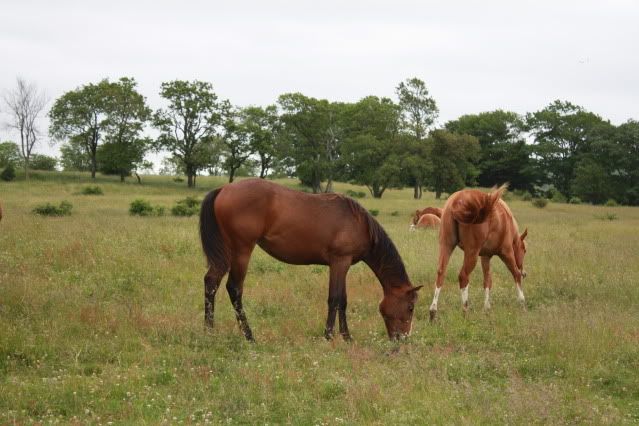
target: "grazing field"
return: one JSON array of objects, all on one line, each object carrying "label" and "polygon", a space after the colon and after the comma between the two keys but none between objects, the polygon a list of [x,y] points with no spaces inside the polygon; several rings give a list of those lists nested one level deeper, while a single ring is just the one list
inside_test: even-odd
[{"label": "grazing field", "polygon": [[[218,293],[214,331],[203,328],[203,276],[205,269],[195,217],[130,217],[129,203],[138,197],[168,208],[186,196],[202,197],[205,191],[223,182],[221,178],[198,178],[198,189],[190,190],[166,177],[145,177],[141,185],[97,177],[105,195],[80,195],[81,189],[94,183],[84,175],[38,174],[29,182],[0,183],[0,201],[5,215],[0,223],[0,424],[59,423],[310,424],[493,424],[566,423],[627,424],[639,422],[639,208],[554,204],[538,210],[530,202],[508,201],[521,226],[529,229],[525,287],[527,311],[518,306],[511,276],[499,259],[493,259],[494,287],[491,312],[483,312],[480,265],[471,276],[469,315],[463,317],[456,279],[462,255],[455,250],[440,301],[438,323],[428,324],[428,311],[435,277],[437,250],[435,231],[408,232],[409,217],[418,207],[443,205],[430,192],[417,202],[409,189],[387,192],[381,200],[360,199],[365,208],[379,210],[378,218],[398,247],[414,285],[426,284],[417,305],[412,337],[400,345],[389,343],[377,305],[383,292],[368,267],[356,264],[348,274],[349,322],[354,342],[323,340],[329,269],[321,266],[293,266],[280,263],[256,249],[246,278],[244,304],[258,344],[248,344],[240,334],[225,290]],[[36,205],[48,202],[56,205],[65,199],[73,204],[72,216],[42,217],[30,213]],[[337,192],[364,189],[337,183]],[[296,181],[279,181],[295,187]]]}]

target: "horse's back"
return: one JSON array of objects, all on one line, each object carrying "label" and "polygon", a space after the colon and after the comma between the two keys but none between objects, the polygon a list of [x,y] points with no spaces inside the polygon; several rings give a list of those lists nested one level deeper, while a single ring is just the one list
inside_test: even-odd
[{"label": "horse's back", "polygon": [[419,220],[417,224],[417,227],[424,228],[434,228],[439,226],[441,221],[439,217],[434,214],[426,213],[426,214],[422,215]]},{"label": "horse's back", "polygon": [[256,243],[271,255],[286,262],[295,264],[328,263],[332,257],[350,253],[360,254],[368,243],[366,224],[358,219],[358,205],[353,201],[335,194],[314,195],[292,190],[262,179],[248,179],[224,186],[216,201],[215,214],[230,245],[242,246]]}]

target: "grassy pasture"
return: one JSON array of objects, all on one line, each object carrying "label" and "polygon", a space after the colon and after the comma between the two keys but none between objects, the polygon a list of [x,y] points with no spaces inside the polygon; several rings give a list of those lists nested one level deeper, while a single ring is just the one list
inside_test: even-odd
[{"label": "grassy pasture", "polygon": [[[379,210],[378,219],[398,246],[414,284],[427,284],[418,302],[412,337],[398,348],[386,340],[384,324],[377,310],[382,288],[365,265],[355,265],[348,275],[349,317],[354,343],[323,340],[328,280],[327,267],[286,265],[269,257],[258,248],[253,255],[245,285],[245,307],[258,344],[247,344],[239,331],[225,290],[217,296],[215,330],[203,329],[203,275],[205,271],[195,217],[133,217],[128,214],[129,202],[140,197],[168,208],[185,196],[199,196],[224,181],[216,178],[200,178],[194,191],[165,177],[146,177],[142,186],[98,177],[105,195],[80,195],[82,188],[93,183],[85,175],[40,173],[30,182],[0,183],[0,199],[5,214],[0,225],[0,424],[59,423],[82,424],[176,423],[191,424],[495,424],[563,423],[630,424],[639,422],[639,208],[554,204],[538,210],[528,202],[509,201],[520,225],[529,227],[525,312],[517,305],[512,278],[498,258],[493,260],[494,287],[491,313],[483,312],[480,265],[470,278],[471,312],[463,318],[456,279],[462,256],[456,249],[439,304],[439,322],[430,325],[427,317],[436,269],[436,235],[432,231],[408,233],[409,215],[418,207],[443,205],[427,192],[421,201],[412,200],[412,190],[388,191],[381,200],[359,199],[366,208]],[[72,201],[73,215],[65,217],[38,217],[30,212],[38,203]],[[337,183],[337,192],[363,188]],[[613,212],[618,220],[602,219]]]}]

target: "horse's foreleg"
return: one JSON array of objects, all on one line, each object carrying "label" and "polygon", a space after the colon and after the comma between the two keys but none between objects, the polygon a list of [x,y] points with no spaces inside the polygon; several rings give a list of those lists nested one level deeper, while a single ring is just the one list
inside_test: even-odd
[{"label": "horse's foreleg", "polygon": [[520,303],[525,307],[525,298],[522,287],[522,274],[520,270],[517,266],[514,255],[510,254],[510,255],[499,256],[508,268],[512,275],[514,279],[516,284],[517,298]]},{"label": "horse's foreleg", "polygon": [[333,337],[336,314],[339,312],[339,321],[340,333],[346,341],[351,339],[347,324],[346,317],[347,298],[345,277],[351,263],[351,258],[348,259],[340,259],[340,261],[331,263],[330,268],[329,294],[328,301],[328,312],[325,333],[326,339],[331,340]]},{"label": "horse's foreleg", "polygon": [[254,341],[254,339],[245,314],[242,303],[243,285],[247,269],[250,252],[249,254],[237,257],[231,262],[231,267],[226,287],[232,304],[235,310],[237,321],[245,337],[249,341]]},{"label": "horse's foreleg", "polygon": [[462,306],[465,313],[468,309],[468,291],[469,277],[476,265],[478,256],[479,255],[478,251],[472,251],[467,247],[464,253],[464,258],[463,265],[458,276],[460,289],[461,293]]},{"label": "horse's foreleg", "polygon": [[481,256],[481,263],[483,272],[484,280],[484,288],[485,294],[484,305],[484,309],[488,310],[491,308],[490,299],[490,292],[492,288],[492,280],[490,268],[490,264],[491,256]]},{"label": "horse's foreleg", "polygon": [[213,327],[214,309],[215,297],[222,278],[226,271],[220,272],[211,267],[204,277],[205,315],[205,324],[209,327]]}]

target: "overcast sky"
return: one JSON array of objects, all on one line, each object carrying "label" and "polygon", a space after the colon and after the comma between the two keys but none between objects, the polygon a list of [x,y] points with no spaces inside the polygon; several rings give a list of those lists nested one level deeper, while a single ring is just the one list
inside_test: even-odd
[{"label": "overcast sky", "polygon": [[[135,77],[153,109],[162,105],[158,94],[160,82],[175,79],[200,79],[212,82],[218,95],[238,105],[273,103],[281,93],[296,92],[331,100],[354,101],[368,95],[394,97],[394,88],[404,79],[415,76],[425,81],[440,109],[440,123],[462,115],[501,108],[523,113],[540,109],[555,99],[570,100],[618,124],[639,115],[639,2],[631,0],[587,1],[307,1],[296,0],[268,1],[62,1],[0,0],[0,91],[14,87],[16,76],[21,76],[43,88],[52,101],[66,91],[103,78]],[[52,153],[58,151],[44,143],[38,151]],[[0,141],[11,137],[4,128],[0,128]]]}]

